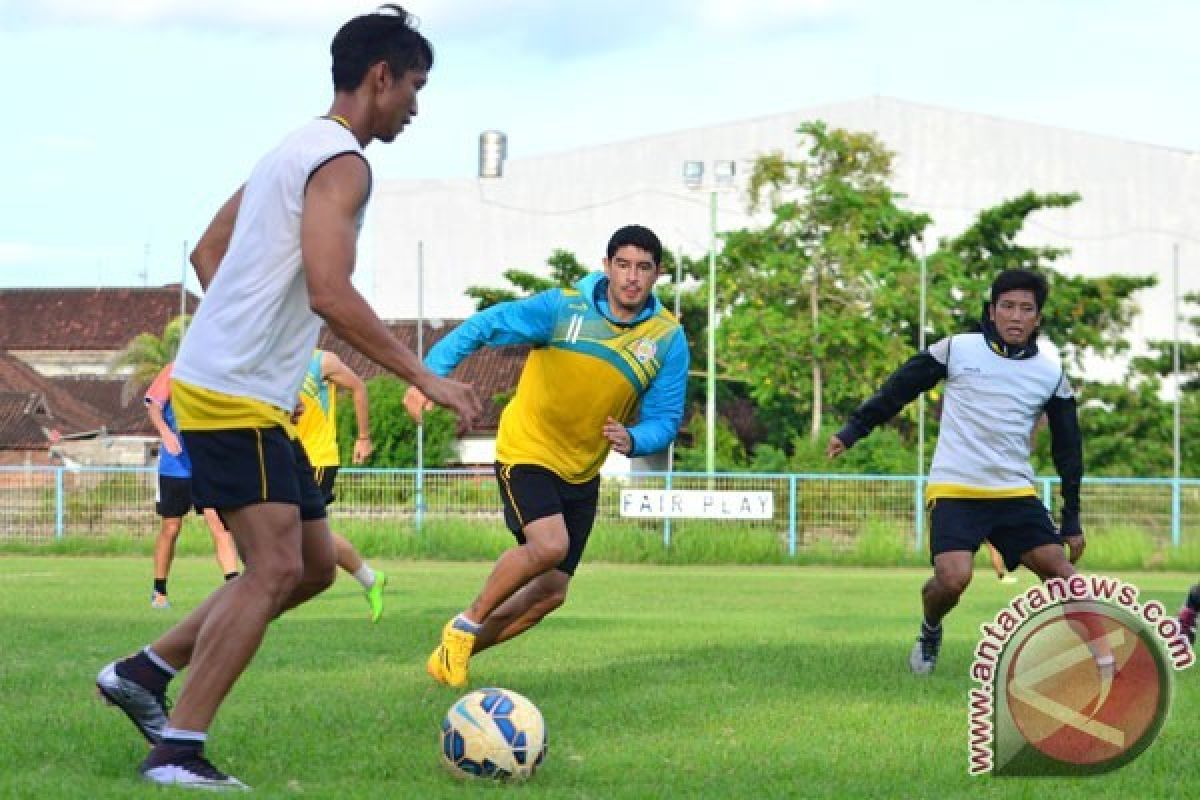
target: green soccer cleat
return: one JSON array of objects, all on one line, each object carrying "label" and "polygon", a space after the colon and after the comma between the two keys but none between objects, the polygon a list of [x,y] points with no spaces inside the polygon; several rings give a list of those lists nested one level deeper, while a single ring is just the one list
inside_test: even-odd
[{"label": "green soccer cleat", "polygon": [[370,607],[372,623],[378,623],[383,614],[384,609],[383,598],[383,591],[386,585],[388,579],[386,574],[377,570],[375,573],[375,581],[371,588],[365,592],[366,598]]}]

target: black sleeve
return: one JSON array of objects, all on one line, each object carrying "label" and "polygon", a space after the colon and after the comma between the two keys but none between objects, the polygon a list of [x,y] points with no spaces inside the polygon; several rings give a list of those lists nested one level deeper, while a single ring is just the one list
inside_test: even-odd
[{"label": "black sleeve", "polygon": [[1083,472],[1082,436],[1079,428],[1075,398],[1063,398],[1055,396],[1045,406],[1052,438],[1052,457],[1061,481],[1063,504],[1061,531],[1063,535],[1075,535],[1081,533],[1080,516],[1080,489]]},{"label": "black sleeve", "polygon": [[856,409],[837,436],[847,448],[870,433],[874,428],[892,418],[906,405],[914,400],[923,392],[932,388],[947,375],[946,365],[938,361],[926,350],[911,358],[890,376],[876,393]]}]

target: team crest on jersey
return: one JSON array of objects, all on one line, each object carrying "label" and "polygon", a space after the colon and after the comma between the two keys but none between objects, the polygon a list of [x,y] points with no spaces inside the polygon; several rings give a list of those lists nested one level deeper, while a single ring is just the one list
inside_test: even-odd
[{"label": "team crest on jersey", "polygon": [[644,363],[654,358],[657,352],[657,345],[652,339],[642,338],[633,346],[633,353],[635,357],[640,363]]}]

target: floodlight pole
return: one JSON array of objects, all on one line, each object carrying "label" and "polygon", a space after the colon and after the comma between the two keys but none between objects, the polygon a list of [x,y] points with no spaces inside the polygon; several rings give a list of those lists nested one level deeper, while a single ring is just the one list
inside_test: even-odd
[{"label": "floodlight pole", "polygon": [[1173,258],[1173,359],[1172,369],[1174,378],[1173,427],[1173,467],[1171,537],[1173,546],[1178,547],[1181,543],[1181,424],[1180,407],[1182,388],[1179,326],[1180,319],[1179,262],[1179,245],[1176,241],[1172,246]]},{"label": "floodlight pole", "polygon": [[715,348],[716,306],[715,299],[717,228],[717,191],[714,186],[710,191],[710,238],[708,258],[708,265],[707,354],[706,366],[707,378],[706,401],[706,472],[711,476],[715,470],[715,420],[716,416],[715,393]]},{"label": "floodlight pole", "polygon": [[[416,452],[415,495],[415,527],[418,534],[422,529],[424,505],[424,426],[422,413],[417,424]],[[419,359],[423,359],[423,330],[424,324],[423,301],[423,241],[419,240],[417,244],[417,311],[416,354]]]},{"label": "floodlight pole", "polygon": [[[926,398],[923,392],[918,399],[917,413],[918,417],[917,475],[915,491],[915,543],[917,552],[923,550],[924,502],[923,494],[925,451],[925,420]],[[925,243],[923,237],[920,241],[919,276],[919,306],[918,349],[923,352],[926,346],[927,280],[927,260]]]}]

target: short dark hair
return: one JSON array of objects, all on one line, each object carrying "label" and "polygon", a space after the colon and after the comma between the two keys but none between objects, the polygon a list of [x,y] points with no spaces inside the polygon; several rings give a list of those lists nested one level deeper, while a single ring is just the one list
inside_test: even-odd
[{"label": "short dark hair", "polygon": [[1012,290],[1027,290],[1033,292],[1039,313],[1042,309],[1049,294],[1049,288],[1046,279],[1041,274],[1025,269],[1014,268],[1002,271],[993,281],[990,292],[990,301],[993,306],[1001,295]]},{"label": "short dark hair", "polygon": [[660,241],[654,232],[642,225],[627,225],[617,230],[610,239],[607,246],[607,257],[611,259],[620,248],[628,244],[649,252],[656,266],[661,264],[663,249]]},{"label": "short dark hair", "polygon": [[331,46],[333,83],[336,91],[352,91],[360,86],[368,70],[380,61],[384,61],[397,79],[410,69],[430,70],[434,60],[431,43],[415,29],[415,18],[397,4],[385,4],[373,13],[357,16],[343,25],[334,37]]}]

